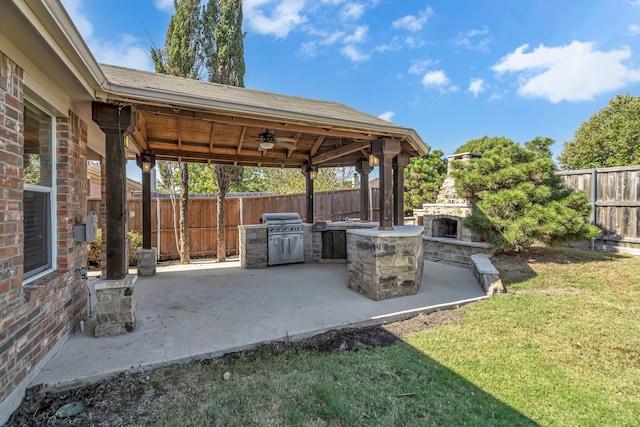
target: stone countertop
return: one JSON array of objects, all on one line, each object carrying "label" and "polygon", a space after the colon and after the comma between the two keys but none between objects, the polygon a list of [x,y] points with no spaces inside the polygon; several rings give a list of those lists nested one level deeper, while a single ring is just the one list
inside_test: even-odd
[{"label": "stone countertop", "polygon": [[394,230],[380,230],[376,227],[377,228],[361,228],[351,229],[347,230],[348,233],[360,235],[364,236],[381,237],[405,237],[418,236],[422,234],[424,227],[420,226],[414,226],[406,225],[404,226],[394,226]]},{"label": "stone countertop", "polygon": [[[358,229],[368,229],[377,228],[380,224],[376,222],[368,222],[368,223],[357,221],[326,221],[327,226],[326,230],[313,230],[318,232],[323,231],[343,230]],[[311,226],[314,224],[303,224],[306,226]]]},{"label": "stone countertop", "polygon": [[238,225],[238,228],[247,228],[245,229],[254,228],[265,228],[268,226],[265,224],[249,224],[247,225]]}]

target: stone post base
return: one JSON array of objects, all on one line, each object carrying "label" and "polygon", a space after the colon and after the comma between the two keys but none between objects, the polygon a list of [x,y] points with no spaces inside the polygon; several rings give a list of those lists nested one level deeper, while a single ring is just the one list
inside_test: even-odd
[{"label": "stone post base", "polygon": [[99,337],[117,335],[134,331],[136,323],[136,308],[135,283],[138,277],[134,275],[127,275],[123,280],[100,280],[95,285],[95,289],[97,300],[96,308],[97,324],[95,331],[95,336]]},{"label": "stone post base", "polygon": [[416,294],[420,286],[424,264],[422,240],[422,227],[416,226],[397,226],[392,230],[364,229],[347,231],[348,281],[348,287],[374,300],[379,300]]},{"label": "stone post base", "polygon": [[156,274],[157,256],[157,248],[145,249],[138,247],[137,250],[137,272],[138,276],[153,276]]}]

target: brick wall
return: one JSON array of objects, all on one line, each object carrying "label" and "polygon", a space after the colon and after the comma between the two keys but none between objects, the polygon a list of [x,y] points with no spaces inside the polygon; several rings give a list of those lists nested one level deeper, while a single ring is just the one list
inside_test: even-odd
[{"label": "brick wall", "polygon": [[57,221],[53,225],[58,238],[57,259],[58,269],[23,286],[22,278],[23,244],[23,156],[23,101],[22,70],[0,51],[0,405],[14,390],[27,386],[23,382],[49,351],[71,330],[77,325],[86,312],[86,291],[83,281],[74,269],[86,265],[86,244],[73,242],[73,223],[84,222],[86,216],[87,181],[86,176],[87,125],[71,112],[69,118],[56,118],[57,151],[56,155],[57,179]]}]

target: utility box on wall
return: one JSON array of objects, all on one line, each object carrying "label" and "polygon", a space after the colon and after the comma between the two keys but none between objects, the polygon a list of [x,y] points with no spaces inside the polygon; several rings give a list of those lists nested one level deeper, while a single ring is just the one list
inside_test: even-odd
[{"label": "utility box on wall", "polygon": [[74,241],[81,242],[92,242],[96,241],[97,237],[98,223],[97,214],[93,211],[88,213],[87,218],[86,224],[75,224],[73,229],[74,237]]}]

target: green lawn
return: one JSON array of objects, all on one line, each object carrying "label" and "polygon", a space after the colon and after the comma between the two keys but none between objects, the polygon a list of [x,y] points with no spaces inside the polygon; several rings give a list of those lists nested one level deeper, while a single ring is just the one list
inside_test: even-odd
[{"label": "green lawn", "polygon": [[[640,425],[640,258],[565,249],[535,249],[517,256],[502,256],[495,261],[510,292],[463,308],[464,316],[461,321],[411,334],[405,340],[389,347],[318,353],[310,351],[286,352],[275,355],[268,351],[259,351],[234,359],[213,360],[151,373],[145,391],[136,405],[139,416],[130,419],[142,425],[194,425],[419,426],[434,425],[441,426],[590,425],[597,426]],[[224,372],[231,372],[231,379],[223,380]]]}]

